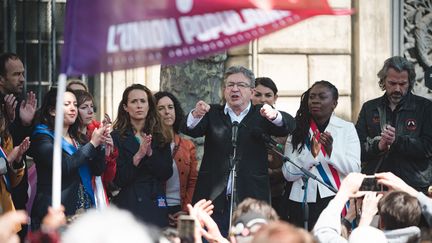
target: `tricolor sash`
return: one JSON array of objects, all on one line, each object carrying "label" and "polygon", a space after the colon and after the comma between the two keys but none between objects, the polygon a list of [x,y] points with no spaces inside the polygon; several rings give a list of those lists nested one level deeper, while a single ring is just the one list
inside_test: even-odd
[{"label": "tricolor sash", "polygon": [[[331,180],[325,170],[321,163],[320,161],[316,167],[321,177],[326,184],[330,186],[333,186]],[[330,164],[328,164],[329,169],[333,178],[333,180],[335,183],[336,189],[339,189],[340,187],[341,182],[339,174],[337,170]],[[310,119],[310,129],[312,130],[312,134],[316,134],[315,136],[317,140],[319,140],[321,134],[318,129],[317,125],[313,119]],[[321,152],[322,152],[325,157],[327,154],[324,148],[324,147],[321,146]],[[345,215],[346,213],[346,209],[345,207],[342,214]],[[310,144],[309,147],[311,146]]]}]

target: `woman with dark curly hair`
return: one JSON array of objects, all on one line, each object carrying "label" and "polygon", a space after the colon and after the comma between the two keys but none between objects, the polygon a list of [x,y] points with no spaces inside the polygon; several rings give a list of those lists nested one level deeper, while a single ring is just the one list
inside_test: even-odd
[{"label": "woman with dark curly hair", "polygon": [[[342,180],[348,173],[360,171],[360,146],[359,139],[353,124],[343,120],[333,114],[338,102],[338,89],[332,84],[325,80],[316,82],[302,95],[300,107],[296,115],[296,128],[288,138],[285,148],[285,155],[297,164],[313,173],[327,184],[338,189]],[[335,194],[326,187],[318,183],[314,179],[303,180],[303,173],[290,163],[284,163],[282,170],[285,178],[293,183],[287,206],[288,207],[289,221],[300,227],[305,226],[308,221],[308,229],[312,229],[319,215]],[[309,209],[309,217],[304,219],[303,208],[307,202]]]},{"label": "woman with dark curly hair", "polygon": [[197,178],[197,163],[195,146],[193,142],[180,136],[179,131],[180,124],[184,118],[184,113],[179,102],[175,96],[168,92],[157,92],[155,96],[157,103],[157,109],[163,123],[166,126],[170,129],[173,139],[171,142],[171,151],[173,159],[173,174],[166,183],[166,193],[168,206],[170,226],[175,226],[179,215],[188,213],[187,204],[191,204]]},{"label": "woman with dark curly hair", "polygon": [[125,89],[120,103],[118,109],[118,115],[113,126],[114,130],[111,134],[114,141],[114,145],[118,148],[119,156],[117,159],[117,170],[114,183],[121,188],[119,194],[115,197],[114,202],[118,207],[126,209],[132,212],[136,217],[145,222],[161,227],[168,226],[168,214],[164,186],[165,181],[171,177],[172,173],[172,161],[170,145],[172,138],[171,133],[163,125],[157,112],[156,103],[151,91],[146,87],[140,84],[133,84]]},{"label": "woman with dark curly hair", "polygon": [[[106,142],[107,131],[106,127],[96,129],[93,133],[89,141],[82,140],[78,130],[79,126],[77,119],[78,114],[76,96],[70,91],[64,92],[64,116],[62,140],[62,169],[61,202],[65,208],[65,214],[69,219],[73,219],[75,215],[79,214],[90,208],[95,206],[95,200],[90,177],[100,175],[105,170],[104,153],[101,149],[100,145]],[[35,129],[31,138],[31,143],[29,153],[33,157],[36,169],[38,179],[37,186],[37,190],[31,213],[32,221],[32,229],[38,229],[52,201],[52,175],[54,140],[54,124],[56,113],[55,113],[57,89],[51,89],[44,97]]]}]

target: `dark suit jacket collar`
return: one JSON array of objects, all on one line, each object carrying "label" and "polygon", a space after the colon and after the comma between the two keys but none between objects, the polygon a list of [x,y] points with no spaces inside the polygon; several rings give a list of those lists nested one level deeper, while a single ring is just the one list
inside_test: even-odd
[{"label": "dark suit jacket collar", "polygon": [[132,130],[131,129],[127,131],[126,132],[126,136],[122,142],[124,146],[123,147],[127,150],[132,153],[136,153],[136,152],[139,148],[140,145],[136,139],[134,134]]}]

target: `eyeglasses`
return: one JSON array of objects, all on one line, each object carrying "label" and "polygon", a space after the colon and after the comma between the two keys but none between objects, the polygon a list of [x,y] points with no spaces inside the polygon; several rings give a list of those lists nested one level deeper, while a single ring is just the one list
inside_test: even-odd
[{"label": "eyeglasses", "polygon": [[228,82],[227,84],[226,82],[226,87],[231,89],[235,87],[233,86],[237,86],[237,87],[242,89],[247,88],[251,87],[250,86],[250,85],[244,82],[240,82],[236,83],[232,82]]}]

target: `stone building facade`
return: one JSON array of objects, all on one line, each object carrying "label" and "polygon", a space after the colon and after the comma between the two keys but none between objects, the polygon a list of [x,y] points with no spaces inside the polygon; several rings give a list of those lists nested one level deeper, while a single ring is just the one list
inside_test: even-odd
[{"label": "stone building facade", "polygon": [[[340,116],[355,123],[362,104],[368,100],[382,95],[376,74],[382,66],[384,60],[393,55],[404,55],[416,64],[418,81],[413,92],[430,97],[430,89],[426,87],[423,74],[432,61],[429,50],[420,56],[419,43],[425,43],[423,48],[430,48],[432,39],[430,35],[431,21],[431,0],[385,0],[381,1],[371,0],[329,0],[330,5],[335,8],[353,8],[354,14],[350,16],[316,16],[268,36],[254,41],[247,45],[228,50],[226,59],[225,54],[200,59],[177,65],[164,67],[156,66],[125,71],[121,71],[100,75],[100,82],[95,82],[95,90],[101,90],[97,95],[102,113],[107,112],[115,117],[118,104],[123,88],[132,83],[137,82],[145,84],[155,91],[162,89],[170,91],[180,97],[184,104],[184,110],[190,110],[200,98],[210,102],[220,102],[221,73],[226,66],[238,64],[251,68],[257,76],[268,76],[275,81],[280,91],[276,107],[287,112],[294,116],[298,108],[301,94],[315,81],[328,80],[335,84],[341,94],[336,112]],[[208,72],[192,72],[204,67]],[[423,33],[420,39],[419,33]]]}]

